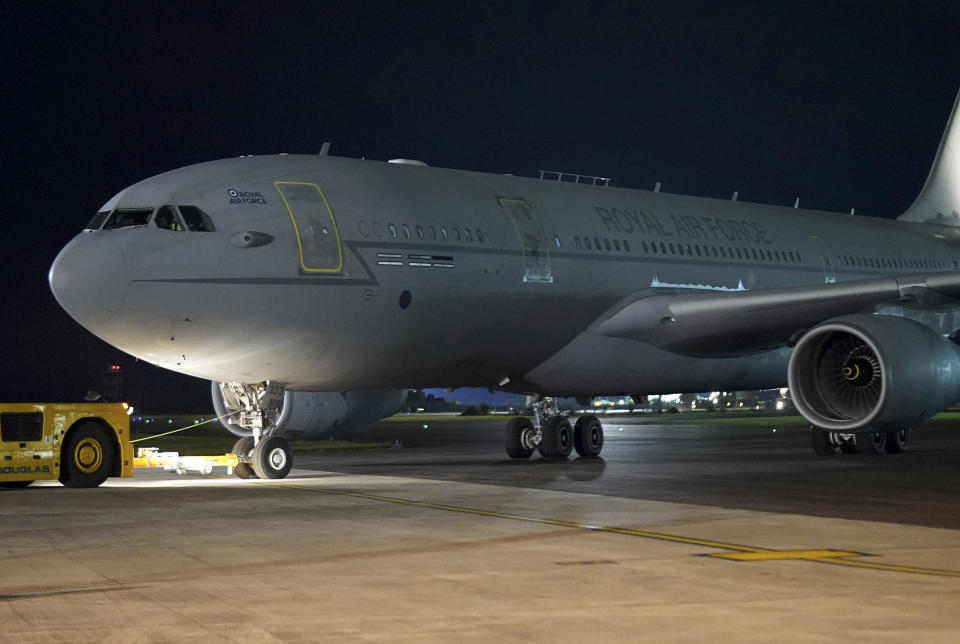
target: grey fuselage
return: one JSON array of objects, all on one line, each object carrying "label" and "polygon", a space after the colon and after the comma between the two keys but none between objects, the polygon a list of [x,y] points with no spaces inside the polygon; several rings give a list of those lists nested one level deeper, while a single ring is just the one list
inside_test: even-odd
[{"label": "grey fuselage", "polygon": [[[51,270],[51,285],[60,303],[80,323],[113,346],[162,367],[216,381],[246,382],[281,381],[290,389],[310,391],[477,386],[558,395],[697,391],[785,386],[788,348],[743,353],[736,347],[717,347],[717,357],[678,355],[642,341],[588,334],[591,326],[620,301],[637,292],[749,291],[956,269],[960,255],[956,228],[580,184],[324,156],[281,155],[213,161],[158,175],[123,190],[104,209],[196,205],[211,216],[216,232],[170,231],[154,225],[82,232],[62,251]],[[286,197],[315,191],[312,215]],[[309,245],[320,234],[326,235],[311,259]]]}]

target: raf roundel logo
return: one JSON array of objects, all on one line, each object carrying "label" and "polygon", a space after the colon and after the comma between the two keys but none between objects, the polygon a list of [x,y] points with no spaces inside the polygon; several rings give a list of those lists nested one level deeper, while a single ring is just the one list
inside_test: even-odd
[{"label": "raf roundel logo", "polygon": [[227,190],[230,205],[265,205],[268,203],[262,192],[256,191],[241,191],[231,188]]}]

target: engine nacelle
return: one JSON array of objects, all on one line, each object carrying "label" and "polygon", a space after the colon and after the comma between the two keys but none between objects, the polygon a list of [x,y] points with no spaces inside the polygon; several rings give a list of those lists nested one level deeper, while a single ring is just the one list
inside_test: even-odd
[{"label": "engine nacelle", "polygon": [[820,428],[838,432],[895,431],[910,428],[960,400],[960,347],[923,325],[910,319],[883,315],[856,314],[833,318],[809,330],[796,345],[789,361],[788,372],[789,389],[795,406],[805,419]]},{"label": "engine nacelle", "polygon": [[[392,390],[337,392],[313,392],[285,391],[277,426],[278,434],[293,439],[315,439],[328,435],[335,430],[358,426],[374,422],[405,409],[408,390]],[[212,382],[211,393],[216,416],[224,416],[230,411],[225,404],[220,383]],[[237,436],[245,436],[251,433],[238,424],[222,420],[224,427]]]}]

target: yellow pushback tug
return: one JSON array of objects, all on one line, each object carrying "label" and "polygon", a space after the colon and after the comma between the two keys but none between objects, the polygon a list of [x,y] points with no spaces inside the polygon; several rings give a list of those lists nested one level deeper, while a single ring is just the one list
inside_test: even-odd
[{"label": "yellow pushback tug", "polygon": [[226,466],[229,474],[238,461],[233,454],[218,456],[181,456],[175,452],[161,453],[154,448],[140,449],[135,459],[131,437],[126,403],[88,403],[70,404],[48,403],[0,403],[0,487],[12,488],[25,487],[38,480],[58,480],[67,487],[97,487],[109,476],[132,477],[135,467],[159,467],[182,474],[186,471],[210,472],[215,465]]}]

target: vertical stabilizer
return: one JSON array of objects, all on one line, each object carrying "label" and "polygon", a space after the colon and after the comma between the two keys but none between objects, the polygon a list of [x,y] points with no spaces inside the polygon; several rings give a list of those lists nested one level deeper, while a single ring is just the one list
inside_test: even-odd
[{"label": "vertical stabilizer", "polygon": [[900,220],[960,226],[960,155],[960,120],[957,113],[960,100],[960,93],[958,93],[932,167],[922,190],[914,202],[898,219]]}]

